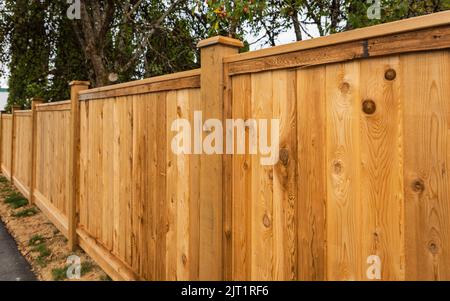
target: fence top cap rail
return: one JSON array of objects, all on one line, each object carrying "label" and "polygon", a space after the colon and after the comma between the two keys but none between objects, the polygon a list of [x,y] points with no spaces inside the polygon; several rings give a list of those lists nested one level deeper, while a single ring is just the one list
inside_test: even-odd
[{"label": "fence top cap rail", "polygon": [[218,44],[241,48],[245,46],[244,45],[243,42],[237,39],[221,36],[217,36],[202,40],[197,44],[197,48],[201,48]]},{"label": "fence top cap rail", "polygon": [[65,100],[63,101],[49,102],[45,103],[41,103],[36,105],[38,107],[48,107],[62,105],[66,104],[70,104],[71,101],[69,100]]},{"label": "fence top cap rail", "polygon": [[81,95],[94,93],[131,87],[160,82],[179,79],[189,77],[196,76],[200,76],[200,68],[192,70],[181,72],[165,75],[153,77],[145,79],[132,81],[130,82],[112,85],[81,91],[78,93]]},{"label": "fence top cap rail", "polygon": [[357,29],[322,37],[292,43],[273,47],[235,55],[224,58],[224,62],[228,63],[241,61],[264,57],[303,50],[328,46],[372,38],[402,33],[450,24],[450,11],[444,11],[442,12],[416,17],[398,21]]},{"label": "fence top cap rail", "polygon": [[69,84],[69,86],[79,85],[88,86],[90,85],[90,82],[88,81],[71,81]]}]

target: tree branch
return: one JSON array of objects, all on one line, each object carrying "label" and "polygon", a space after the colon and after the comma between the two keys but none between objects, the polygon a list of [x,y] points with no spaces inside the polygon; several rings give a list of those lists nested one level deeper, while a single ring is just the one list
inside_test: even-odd
[{"label": "tree branch", "polygon": [[140,40],[142,41],[137,47],[137,49],[130,60],[119,70],[120,73],[124,72],[130,68],[144,53],[148,44],[150,39],[158,28],[159,28],[162,23],[167,17],[169,15],[175,10],[176,6],[186,1],[187,0],[175,0],[168,8],[157,20],[150,24],[144,24],[143,27],[147,27],[149,29],[148,33],[144,33]]}]

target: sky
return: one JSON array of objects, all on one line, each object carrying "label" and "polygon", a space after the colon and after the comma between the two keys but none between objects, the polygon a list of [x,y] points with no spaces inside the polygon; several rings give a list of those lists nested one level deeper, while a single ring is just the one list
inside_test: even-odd
[{"label": "sky", "polygon": [[[276,40],[276,46],[280,45],[296,42],[295,33],[293,28],[289,28],[291,29],[285,31],[280,34]],[[320,35],[317,27],[318,26],[306,24],[305,28],[309,34],[313,37],[319,37]],[[267,45],[262,45],[262,43],[258,43],[260,44],[255,44],[250,47],[250,51],[271,47]],[[250,42],[257,40],[257,37],[250,35],[246,38]],[[304,34],[303,34],[302,38],[306,40],[309,39],[308,35]]]},{"label": "sky", "polygon": [[[4,88],[7,87],[7,79],[3,77],[1,78],[0,79],[0,87]],[[3,68],[3,64],[0,64],[1,68]]]}]

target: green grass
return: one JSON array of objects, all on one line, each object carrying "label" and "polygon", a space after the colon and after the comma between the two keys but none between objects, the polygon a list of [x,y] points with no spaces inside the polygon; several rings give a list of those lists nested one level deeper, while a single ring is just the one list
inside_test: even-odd
[{"label": "green grass", "polygon": [[[67,273],[68,269],[70,266],[68,265],[62,268],[58,268],[52,269],[52,277],[54,281],[61,281],[67,279]],[[92,271],[94,267],[93,263],[89,261],[88,261],[81,263],[81,276],[82,276]],[[109,278],[107,280],[106,277],[104,281],[108,280],[112,280],[107,276],[105,276]]]},{"label": "green grass", "polygon": [[94,266],[92,262],[88,261],[86,261],[81,264],[81,276],[82,276],[92,271]]},{"label": "green grass", "polygon": [[41,267],[45,267],[47,264],[47,259],[51,254],[51,252],[43,241],[45,240],[41,237],[36,236],[31,239],[30,240],[30,245],[34,245],[34,247],[30,251],[39,253],[38,258],[37,256],[36,261]]},{"label": "green grass", "polygon": [[11,215],[14,217],[20,218],[33,216],[34,215],[38,213],[38,211],[34,208],[27,208],[29,209],[25,209]]},{"label": "green grass", "polygon": [[0,183],[7,183],[8,181],[8,179],[6,177],[2,176],[0,176]]},{"label": "green grass", "polygon": [[29,246],[32,246],[31,251],[34,252],[39,253],[38,257],[36,258],[36,262],[39,266],[43,267],[47,266],[47,258],[51,255],[51,251],[48,248],[45,243],[45,238],[40,235],[35,235],[30,238],[29,242]]},{"label": "green grass", "polygon": [[46,267],[48,263],[47,258],[39,256],[36,258],[36,262],[41,268],[45,268]]},{"label": "green grass", "polygon": [[23,207],[27,205],[28,205],[28,200],[18,193],[13,193],[6,197],[4,201],[4,202],[10,206],[11,208],[16,209]]},{"label": "green grass", "polygon": [[45,242],[45,238],[40,235],[35,235],[31,237],[29,241],[29,246],[37,246]]},{"label": "green grass", "polygon": [[61,281],[66,279],[67,278],[67,274],[68,266],[63,267],[65,268],[58,268],[52,269],[52,277],[54,281]]},{"label": "green grass", "polygon": [[1,190],[2,194],[9,194],[14,193],[14,190],[10,187],[3,187]]},{"label": "green grass", "polygon": [[45,244],[46,243],[41,243],[32,248],[32,251],[35,252],[39,253],[39,256],[46,257],[50,256],[51,254],[51,252]]},{"label": "green grass", "polygon": [[23,198],[19,193],[12,191],[7,197],[6,195],[4,202],[7,203],[7,204],[12,202],[17,199],[22,198]]}]

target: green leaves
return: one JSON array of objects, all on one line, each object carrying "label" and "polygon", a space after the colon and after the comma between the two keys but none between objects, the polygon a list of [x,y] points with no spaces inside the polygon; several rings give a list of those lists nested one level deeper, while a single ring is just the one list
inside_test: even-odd
[{"label": "green leaves", "polygon": [[243,37],[246,26],[252,26],[256,16],[262,13],[262,12],[266,6],[267,1],[259,0],[235,0],[237,1],[223,0],[220,1],[212,0],[203,1],[197,0],[197,6],[205,15],[209,25],[208,34],[209,36],[220,35],[235,37]]},{"label": "green leaves", "polygon": [[[100,7],[101,16],[107,14],[106,3],[112,4],[111,20],[107,18],[107,25],[100,38],[88,45],[83,37],[83,32],[75,31],[80,21],[69,20],[66,15],[67,5],[65,1],[4,0],[0,2],[0,64],[9,66],[10,76],[9,80],[10,104],[19,104],[28,108],[30,97],[41,97],[54,101],[68,99],[69,93],[67,83],[73,80],[89,80],[96,85],[96,72],[91,54],[94,47],[105,73],[117,73],[120,82],[196,68],[199,64],[199,55],[196,45],[199,40],[216,35],[230,36],[243,40],[246,46],[243,51],[249,50],[249,42],[261,45],[275,45],[279,36],[294,29],[293,39],[300,40],[309,35],[311,30],[323,35],[434,12],[450,8],[450,0],[381,0],[382,9],[381,20],[367,18],[367,11],[371,3],[360,0],[187,0],[177,5],[175,10],[165,16],[168,6],[176,0],[163,1],[157,0],[129,1],[110,0],[106,1],[84,1],[91,13],[94,6]],[[162,16],[166,17],[154,30],[151,26]]]}]

